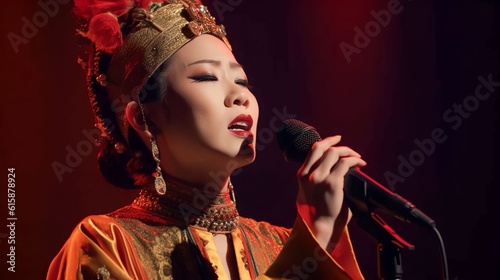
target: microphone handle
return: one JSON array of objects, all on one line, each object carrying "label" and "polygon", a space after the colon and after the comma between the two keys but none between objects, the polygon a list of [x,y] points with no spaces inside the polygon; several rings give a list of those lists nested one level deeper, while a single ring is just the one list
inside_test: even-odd
[{"label": "microphone handle", "polygon": [[435,222],[428,216],[416,207],[415,205],[399,195],[391,191],[367,175],[358,168],[353,168],[346,174],[344,188],[345,197],[349,200],[350,203],[354,203],[358,209],[363,209],[372,212],[374,208],[376,208],[405,222],[412,223],[418,223],[426,226],[435,227]]}]

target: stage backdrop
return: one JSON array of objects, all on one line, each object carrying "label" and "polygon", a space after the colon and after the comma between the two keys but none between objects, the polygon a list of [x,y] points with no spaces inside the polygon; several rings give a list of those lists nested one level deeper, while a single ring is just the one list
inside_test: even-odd
[{"label": "stage backdrop", "polygon": [[[493,238],[499,234],[494,225],[498,220],[499,123],[498,96],[500,89],[499,44],[500,8],[496,1],[439,1],[421,0],[315,1],[210,0],[206,2],[212,12],[226,27],[236,57],[245,68],[260,104],[257,161],[233,176],[240,214],[290,227],[295,217],[294,199],[297,189],[295,174],[299,164],[285,162],[275,140],[276,125],[284,118],[296,118],[315,126],[323,137],[336,134],[343,135],[342,145],[350,146],[362,154],[368,164],[363,171],[414,203],[435,220],[445,242],[451,279],[497,279],[499,245]],[[72,3],[66,0],[2,1],[1,38],[1,142],[0,253],[0,279],[43,279],[48,266],[79,220],[90,214],[106,213],[131,202],[136,192],[116,189],[104,181],[96,167],[97,148],[93,144],[93,119],[86,93],[84,73],[76,61],[75,26],[70,12]],[[416,246],[415,250],[402,252],[404,279],[439,279],[440,268],[438,242],[432,233],[415,225],[407,224],[382,216],[402,237]],[[376,242],[352,221],[350,227],[356,253],[362,270],[368,279],[376,279]],[[10,206],[8,178],[15,176],[15,186],[10,184]]]}]

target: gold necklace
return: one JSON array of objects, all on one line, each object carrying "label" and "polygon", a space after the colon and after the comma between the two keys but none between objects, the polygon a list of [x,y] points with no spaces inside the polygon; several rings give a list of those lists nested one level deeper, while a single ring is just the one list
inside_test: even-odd
[{"label": "gold necklace", "polygon": [[134,200],[133,204],[138,207],[158,216],[176,220],[180,223],[216,234],[223,233],[229,233],[238,227],[239,223],[239,215],[235,205],[234,199],[231,199],[230,193],[234,196],[233,187],[231,183],[229,186],[229,191],[225,193],[210,194],[206,193],[202,193],[199,189],[179,186],[168,184],[166,193],[160,196],[151,188],[145,188],[141,190],[138,197]]}]

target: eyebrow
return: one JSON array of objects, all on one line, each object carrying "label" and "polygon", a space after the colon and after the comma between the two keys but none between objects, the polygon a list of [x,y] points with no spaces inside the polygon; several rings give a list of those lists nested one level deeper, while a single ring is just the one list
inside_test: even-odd
[{"label": "eyebrow", "polygon": [[[193,62],[187,65],[189,66],[197,64],[207,63],[209,64],[220,65],[221,63],[221,61],[217,60],[207,59],[204,59],[200,60]],[[242,68],[243,70],[243,66],[241,64],[234,62],[230,62],[230,68]]]}]

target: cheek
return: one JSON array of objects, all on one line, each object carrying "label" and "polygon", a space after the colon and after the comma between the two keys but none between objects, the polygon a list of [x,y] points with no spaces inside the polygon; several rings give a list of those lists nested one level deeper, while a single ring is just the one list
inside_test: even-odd
[{"label": "cheek", "polygon": [[188,134],[189,137],[197,137],[210,136],[217,126],[220,126],[222,120],[220,115],[223,110],[222,105],[217,102],[216,98],[201,98],[202,94],[198,94],[199,97],[191,95],[189,96],[177,96],[171,99],[173,101],[167,105],[170,113],[170,124],[172,128],[177,129],[183,132],[182,134]]},{"label": "cheek", "polygon": [[179,92],[174,89],[170,89],[167,95],[165,103],[166,110],[172,123],[172,124],[179,123],[184,123],[193,119],[193,111],[197,107],[196,100],[190,97],[189,95],[182,93],[182,91]]},{"label": "cheek", "polygon": [[249,109],[251,109],[251,113],[254,120],[254,127],[256,128],[258,123],[259,117],[259,105],[257,100],[253,94],[252,93],[251,97],[252,107]]},{"label": "cheek", "polygon": [[202,104],[196,104],[198,105],[193,112],[195,129],[198,131],[203,138],[214,138],[218,137],[221,132],[226,128],[226,122],[229,122],[224,116],[224,108],[212,101],[208,101]]}]

